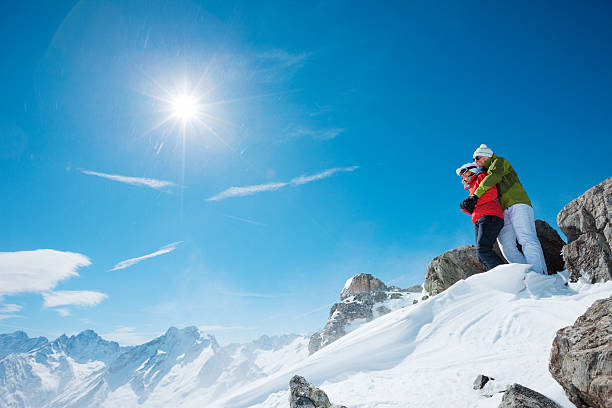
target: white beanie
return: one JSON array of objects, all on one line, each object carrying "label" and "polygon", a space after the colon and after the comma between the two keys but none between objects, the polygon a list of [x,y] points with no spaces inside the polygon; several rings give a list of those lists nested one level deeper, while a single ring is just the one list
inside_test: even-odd
[{"label": "white beanie", "polygon": [[481,156],[488,157],[492,157],[493,153],[492,149],[491,149],[485,144],[481,144],[474,152],[473,157]]},{"label": "white beanie", "polygon": [[466,163],[456,170],[457,175],[460,176],[464,171],[462,170],[468,171],[468,170],[472,172],[472,173],[476,173],[478,168],[478,166],[473,162],[469,163]]}]

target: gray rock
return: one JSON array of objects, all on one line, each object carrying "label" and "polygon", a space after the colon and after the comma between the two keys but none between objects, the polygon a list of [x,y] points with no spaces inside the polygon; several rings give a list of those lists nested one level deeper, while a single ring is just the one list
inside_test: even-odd
[{"label": "gray rock", "polygon": [[612,176],[598,185],[588,190],[584,194],[567,204],[559,213],[557,217],[557,222],[560,228],[568,236],[568,244],[563,247],[563,256],[571,280],[575,282],[582,276],[592,283],[612,279]]},{"label": "gray rock", "polygon": [[605,240],[604,235],[593,232],[588,232],[581,235],[575,240],[564,247],[562,252],[571,281],[576,282],[581,277],[592,283],[606,281],[612,279],[612,252],[609,245]]},{"label": "gray rock", "polygon": [[485,272],[485,267],[477,260],[476,250],[473,245],[466,245],[446,252],[432,260],[426,268],[424,287],[432,295],[438,294],[447,289],[459,280],[464,279],[475,274]]},{"label": "gray rock", "polygon": [[482,374],[479,374],[476,378],[473,384],[473,388],[476,390],[482,389],[488,382],[493,380],[495,379]]},{"label": "gray rock", "polygon": [[[459,280],[464,279],[475,274],[485,272],[486,268],[480,262],[477,257],[476,248],[472,245],[466,245],[446,252],[432,260],[426,269],[425,278],[425,288],[432,296],[440,293],[447,289]],[[544,221],[540,220],[536,220],[535,224],[538,237],[543,250],[548,271],[551,274],[561,271],[565,268],[561,254],[561,251],[565,243],[554,229]],[[500,250],[497,241],[494,245],[494,250],[503,261],[507,263]]]},{"label": "gray rock", "polygon": [[386,286],[383,282],[369,274],[361,274],[353,277],[340,295],[341,302],[333,305],[330,311],[328,321],[321,331],[314,333],[311,337],[309,343],[309,354],[313,353],[338,339],[346,334],[349,325],[353,322],[360,319],[365,322],[372,321],[375,317],[389,313],[390,309],[383,305],[376,305],[389,300],[401,298],[405,293],[421,293],[422,287],[417,285],[407,289],[402,289],[395,286]]},{"label": "gray rock", "polygon": [[498,408],[561,408],[560,406],[550,399],[539,393],[521,385],[515,383],[507,389],[502,398],[502,400]]},{"label": "gray rock", "polygon": [[313,386],[307,382],[305,378],[297,375],[295,375],[290,381],[289,386],[290,384],[290,408],[347,408],[343,406],[331,404],[325,392]]},{"label": "gray rock", "polygon": [[573,325],[559,330],[553,342],[549,366],[549,370],[554,378],[564,389],[570,400],[578,407],[608,408],[612,407],[612,297],[596,301]]},{"label": "gray rock", "polygon": [[547,268],[548,274],[551,275],[564,270],[565,266],[563,258],[561,254],[562,249],[565,243],[556,230],[552,228],[549,224],[542,220],[535,220],[536,232],[542,248]]}]

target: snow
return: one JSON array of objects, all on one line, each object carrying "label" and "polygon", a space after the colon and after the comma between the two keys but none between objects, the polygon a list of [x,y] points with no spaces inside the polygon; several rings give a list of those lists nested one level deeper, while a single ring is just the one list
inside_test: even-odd
[{"label": "snow", "polygon": [[[590,284],[584,281],[567,284],[567,275],[542,276],[530,271],[525,265],[512,264],[502,266],[458,282],[444,292],[413,305],[412,301],[421,295],[416,293],[380,303],[393,311],[368,322],[354,321],[348,334],[309,356],[307,336],[262,337],[250,343],[220,347],[212,336],[203,336],[193,328],[171,329],[163,336],[148,343],[123,350],[112,362],[106,350],[113,346],[98,339],[93,332],[79,339],[89,338],[96,341],[78,342],[76,348],[58,347],[75,342],[66,338],[27,353],[15,352],[0,360],[0,372],[8,373],[0,381],[0,407],[74,408],[91,407],[159,408],[169,406],[247,408],[287,408],[289,380],[298,373],[327,393],[331,401],[352,408],[384,408],[448,406],[496,408],[506,387],[516,382],[542,393],[566,408],[574,408],[548,371],[548,361],[552,342],[557,330],[571,324],[596,300],[612,295],[612,282]],[[472,390],[472,382],[479,373],[496,379],[480,391]],[[13,337],[4,340],[18,351],[24,349],[24,343],[13,344]],[[26,335],[19,342],[30,342]],[[77,358],[70,357],[69,352],[76,352]]]},{"label": "snow", "polygon": [[[530,272],[526,265],[512,264],[500,266],[488,272],[460,281],[444,292],[418,304],[397,310],[365,324],[297,364],[239,389],[234,394],[218,400],[211,406],[285,408],[287,404],[289,379],[295,374],[301,375],[327,393],[332,402],[356,408],[456,406],[475,407],[497,407],[501,400],[501,391],[508,385],[517,382],[544,394],[566,408],[574,407],[547,370],[552,341],[558,329],[571,324],[596,300],[612,295],[612,282],[591,285],[584,282],[567,285],[563,275],[545,276]],[[496,378],[484,391],[473,391],[472,382],[481,373]],[[195,398],[188,406],[198,406]]]}]

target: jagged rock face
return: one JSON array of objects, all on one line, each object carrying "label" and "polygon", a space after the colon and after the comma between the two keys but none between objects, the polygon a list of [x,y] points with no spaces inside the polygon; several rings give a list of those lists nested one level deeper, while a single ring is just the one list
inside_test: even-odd
[{"label": "jagged rock face", "polygon": [[424,288],[432,295],[438,294],[447,289],[459,280],[464,279],[475,274],[485,272],[485,267],[479,261],[476,254],[476,248],[472,245],[466,245],[446,252],[432,260],[426,268]]},{"label": "jagged rock face", "polygon": [[378,279],[374,278],[371,274],[364,274],[362,273],[351,278],[347,283],[341,293],[340,297],[341,301],[347,298],[364,292],[384,291],[388,290],[386,286],[383,282]]},{"label": "jagged rock face", "polygon": [[569,203],[560,211],[557,217],[557,222],[560,228],[568,236],[568,244],[563,247],[563,255],[567,269],[570,275],[570,279],[575,282],[582,276],[592,283],[612,279],[612,176],[600,184],[590,189],[582,195]]},{"label": "jagged rock face", "polygon": [[305,378],[295,375],[290,381],[290,408],[347,408],[343,406],[331,404],[325,392],[313,386],[307,382]]},{"label": "jagged rock face", "polygon": [[512,384],[505,392],[498,408],[561,408],[558,404],[541,394],[519,384]]},{"label": "jagged rock face", "polygon": [[[327,323],[321,331],[313,334],[310,339],[309,346],[309,355],[315,352],[345,335],[354,326],[374,319],[391,311],[389,307],[385,306],[386,302],[392,301],[403,302],[404,297],[411,293],[415,296],[421,293],[422,287],[417,285],[407,289],[401,289],[395,286],[388,286],[370,274],[359,274],[348,280],[340,296],[342,302],[334,304],[331,309]],[[414,303],[411,297],[406,305]]]},{"label": "jagged rock face", "polygon": [[608,408],[612,407],[612,297],[596,301],[573,325],[559,330],[553,342],[549,366],[549,370],[555,379],[564,389],[570,400],[578,407]]}]

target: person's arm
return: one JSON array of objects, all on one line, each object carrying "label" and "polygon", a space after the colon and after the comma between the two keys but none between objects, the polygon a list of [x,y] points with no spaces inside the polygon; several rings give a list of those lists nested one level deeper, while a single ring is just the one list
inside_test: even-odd
[{"label": "person's arm", "polygon": [[488,174],[481,182],[479,186],[474,193],[477,197],[482,197],[486,192],[499,183],[505,174],[505,159],[498,157],[491,163],[491,165],[488,170]]},{"label": "person's arm", "polygon": [[481,205],[491,201],[497,200],[498,196],[497,186],[494,185],[494,186],[487,190],[478,200],[478,204]]}]

